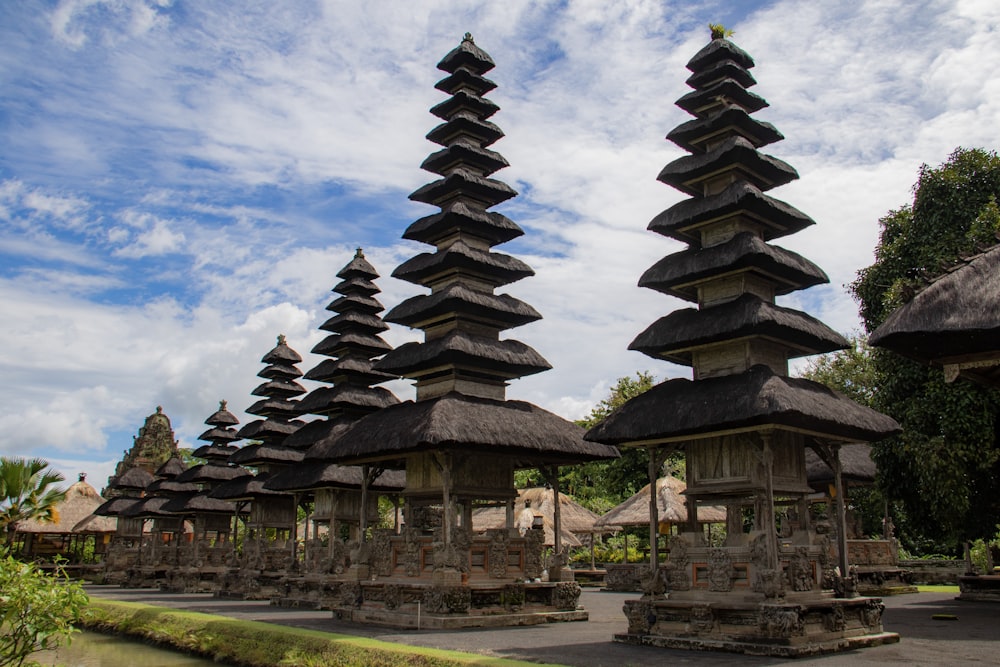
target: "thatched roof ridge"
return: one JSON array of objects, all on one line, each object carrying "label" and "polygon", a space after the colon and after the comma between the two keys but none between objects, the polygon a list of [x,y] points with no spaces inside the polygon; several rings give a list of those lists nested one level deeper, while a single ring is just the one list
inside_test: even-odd
[{"label": "thatched roof ridge", "polygon": [[727,430],[767,426],[811,432],[828,439],[855,442],[871,442],[899,433],[899,425],[891,418],[854,402],[821,384],[804,379],[779,376],[765,366],[756,365],[744,373],[697,380],[679,379],[667,380],[631,400],[586,433],[586,439],[615,445],[660,440],[695,438]]},{"label": "thatched roof ridge", "polygon": [[353,309],[362,310],[366,312],[381,312],[385,307],[376,299],[370,296],[357,293],[353,293],[336,299],[331,302],[326,306],[326,310],[334,312],[346,312]]},{"label": "thatched roof ridge", "polygon": [[318,419],[308,423],[287,438],[281,443],[282,447],[294,449],[300,451],[305,451],[305,458],[309,457],[309,452],[316,443],[335,437],[354,421],[338,417],[333,419]]},{"label": "thatched roof ridge", "polygon": [[409,401],[380,410],[357,421],[339,438],[336,453],[330,457],[333,462],[356,462],[392,459],[408,453],[431,450],[485,451],[513,455],[527,467],[559,462],[575,462],[618,457],[617,449],[582,440],[583,429],[575,424],[529,403],[518,401],[498,401],[451,392],[442,396],[415,402]]},{"label": "thatched roof ridge", "polygon": [[388,353],[374,365],[376,369],[402,376],[407,376],[415,372],[443,365],[465,366],[510,379],[517,378],[551,369],[551,365],[535,350],[522,342],[511,339],[500,340],[474,335],[458,329],[443,336],[420,343],[416,342],[407,343]]},{"label": "thatched roof ridge", "polygon": [[754,93],[746,90],[746,86],[742,81],[731,78],[722,78],[708,86],[688,92],[675,102],[676,106],[694,115],[698,115],[699,110],[709,107],[715,104],[718,98],[724,98],[743,107],[750,113],[758,111],[769,106],[765,99]]},{"label": "thatched roof ridge", "polygon": [[751,142],[755,147],[759,148],[783,139],[783,136],[772,124],[754,119],[743,108],[736,105],[726,105],[717,112],[702,118],[697,118],[679,125],[667,135],[667,139],[691,153],[702,152],[698,143],[728,127]]},{"label": "thatched roof ridge", "polygon": [[751,293],[746,293],[734,300],[702,309],[688,308],[677,310],[657,320],[635,338],[627,349],[640,351],[654,358],[660,358],[686,365],[692,364],[692,347],[725,342],[747,337],[767,338],[781,342],[788,347],[789,357],[831,352],[849,347],[849,341],[818,320],[798,310],[781,307],[763,300]]},{"label": "thatched roof ridge", "polygon": [[[649,511],[650,487],[648,483],[638,492],[610,510],[595,521],[595,527],[602,528],[649,525],[650,517]],[[684,493],[686,486],[684,481],[672,476],[667,476],[657,479],[657,504],[659,521],[678,524],[686,522],[688,517]],[[700,523],[720,523],[726,521],[726,509],[714,506],[698,506],[698,519]]]},{"label": "thatched roof ridge", "polygon": [[[474,167],[486,176],[510,165],[500,153],[477,145],[471,140],[459,140],[428,156],[421,165],[422,169],[443,176],[447,174],[454,165],[460,163],[467,167]],[[492,101],[471,95],[463,91],[430,109],[432,114],[446,118],[457,110],[477,106],[476,115],[480,118],[486,118],[499,109]]]},{"label": "thatched roof ridge", "polygon": [[82,479],[66,488],[65,498],[55,506],[56,522],[45,522],[35,519],[21,521],[17,523],[17,531],[24,533],[72,533],[75,525],[92,514],[105,503],[105,500],[92,485]]},{"label": "thatched roof ridge", "polygon": [[542,319],[541,314],[525,302],[506,294],[497,295],[473,289],[459,283],[454,283],[429,295],[418,295],[405,300],[391,310],[386,317],[387,321],[412,327],[420,323],[455,312],[460,312],[464,315],[496,323],[505,328],[512,328]]},{"label": "thatched roof ridge", "polygon": [[[410,200],[434,205],[445,202],[449,198],[459,193],[483,202],[486,207],[497,205],[516,196],[518,192],[502,181],[484,176],[469,168],[459,167],[448,172],[446,176],[420,187],[409,195]],[[487,127],[493,124],[489,122],[458,115],[455,121],[449,121],[442,130],[447,131],[457,123],[473,121],[475,125]],[[432,130],[428,138],[435,134]],[[436,136],[432,140],[440,138]]]},{"label": "thatched roof ridge", "polygon": [[130,507],[120,512],[119,516],[134,518],[168,517],[173,516],[169,513],[162,511],[162,507],[172,499],[164,496],[151,496],[142,499],[135,503]]},{"label": "thatched roof ridge", "polygon": [[361,276],[354,276],[344,280],[334,286],[331,291],[340,294],[361,294],[369,296],[382,292],[373,281]]},{"label": "thatched roof ridge", "polygon": [[907,303],[896,310],[871,334],[869,340],[872,345],[885,348],[925,363],[940,363],[948,358],[980,355],[984,358],[997,359],[1000,355],[1000,261],[1000,244],[983,253],[967,260],[936,279]]},{"label": "thatched roof ridge", "polygon": [[815,264],[796,253],[764,242],[758,235],[743,231],[726,242],[706,248],[694,247],[666,256],[647,270],[639,280],[639,286],[653,289],[692,302],[698,302],[697,283],[727,272],[743,270],[764,275],[775,282],[775,293],[779,295],[812,286],[829,282],[826,273]]},{"label": "thatched roof ridge", "polygon": [[500,244],[523,235],[523,231],[516,223],[500,213],[478,210],[461,201],[456,201],[445,208],[441,212],[421,218],[412,223],[403,233],[403,238],[431,244],[459,229],[471,235],[487,240],[491,246]]},{"label": "thatched roof ridge", "polygon": [[213,442],[210,444],[203,445],[192,452],[192,457],[220,461],[224,461],[240,448],[234,445],[224,445]]},{"label": "thatched roof ridge", "polygon": [[171,496],[197,492],[200,488],[197,484],[189,482],[179,482],[174,478],[165,478],[156,480],[145,489],[148,494],[154,494],[160,496]]},{"label": "thatched roof ridge", "polygon": [[376,356],[382,354],[391,349],[390,345],[376,335],[357,331],[350,331],[342,333],[332,333],[314,346],[311,351],[316,354],[328,356],[342,356],[350,351],[365,353],[371,356]]}]

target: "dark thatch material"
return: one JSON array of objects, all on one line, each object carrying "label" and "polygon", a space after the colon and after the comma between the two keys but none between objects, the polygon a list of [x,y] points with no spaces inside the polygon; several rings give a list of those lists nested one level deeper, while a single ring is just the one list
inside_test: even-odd
[{"label": "dark thatch material", "polygon": [[357,310],[351,310],[346,312],[337,314],[331,317],[321,324],[318,328],[322,330],[337,333],[352,329],[363,328],[367,330],[371,333],[385,331],[389,328],[377,315]]},{"label": "dark thatch material", "polygon": [[290,398],[307,392],[299,383],[282,378],[276,378],[257,386],[251,391],[251,395],[281,398]]},{"label": "dark thatch material", "polygon": [[[382,291],[377,287],[373,281],[367,278],[359,276],[353,276],[348,279],[344,280],[336,285],[331,291],[340,294],[358,294],[371,296]],[[371,276],[373,278],[378,277],[377,273]]]},{"label": "dark thatch material", "polygon": [[[517,192],[508,185],[499,180],[482,176],[470,169],[459,167],[450,172],[443,178],[424,185],[409,195],[410,200],[431,204],[445,203],[448,197],[459,191],[490,206],[501,203],[516,196]],[[446,131],[450,134],[456,124],[464,120],[473,120],[460,117],[443,125],[442,130],[437,132],[432,131],[427,137],[433,141],[444,138],[440,136],[441,131]],[[477,119],[474,124],[487,128],[493,124]]]},{"label": "dark thatch material", "polygon": [[245,446],[231,456],[229,462],[234,465],[255,466],[265,464],[287,464],[296,463],[302,460],[304,452],[283,446],[266,444],[261,443]]},{"label": "dark thatch material", "polygon": [[[288,422],[277,419],[267,419],[253,421],[241,428],[238,434],[242,439],[255,440],[281,440],[289,436],[302,426],[303,422],[296,420]],[[274,408],[280,407],[284,409],[279,413],[276,409],[268,414],[280,417],[291,414],[297,415],[297,405],[286,401],[267,400],[259,402],[250,407],[254,409],[265,409],[261,404],[266,403]],[[257,411],[251,414],[262,414]]]},{"label": "dark thatch material", "polygon": [[[422,169],[444,176],[451,168],[460,163],[477,168],[485,175],[489,175],[509,165],[506,159],[498,152],[483,148],[467,142],[457,142],[428,156],[421,165]],[[487,111],[494,112],[500,108],[490,101],[463,92],[430,109],[436,115],[441,111],[448,113],[460,107],[477,106]]]},{"label": "dark thatch material", "polygon": [[211,490],[208,495],[212,498],[230,501],[247,500],[267,496],[284,496],[288,494],[266,488],[265,483],[272,474],[266,473],[261,473],[256,476],[239,478],[219,485]]},{"label": "dark thatch material", "polygon": [[699,110],[715,105],[719,97],[725,97],[745,108],[748,112],[753,113],[770,105],[763,98],[747,90],[744,84],[731,78],[723,78],[707,88],[696,89],[684,95],[675,102],[677,106],[693,115],[697,115]]},{"label": "dark thatch material", "polygon": [[187,467],[181,459],[177,456],[174,456],[169,459],[156,470],[156,477],[163,478],[171,478],[175,477],[186,469]]},{"label": "dark thatch material", "polygon": [[200,487],[196,484],[188,482],[179,482],[172,478],[163,478],[155,481],[148,486],[146,490],[148,494],[155,494],[159,496],[171,496],[197,492]]},{"label": "dark thatch material", "polygon": [[[346,384],[340,384],[332,387],[321,387],[314,390],[300,400],[298,406],[302,413],[323,415],[337,409],[380,409],[399,402],[398,398],[385,388]],[[291,443],[297,440],[296,435],[307,427],[302,427],[283,442],[287,446],[296,446]]]},{"label": "dark thatch material", "polygon": [[93,511],[93,514],[112,517],[122,515],[126,510],[142,500],[141,498],[121,497],[117,497],[106,501]]},{"label": "dark thatch material", "polygon": [[294,366],[284,363],[273,363],[263,368],[257,375],[258,377],[279,379],[294,380],[302,375],[301,371]]},{"label": "dark thatch material", "polygon": [[731,80],[746,88],[753,87],[757,83],[754,77],[746,68],[731,60],[721,60],[704,69],[699,69],[689,76],[685,83],[692,88],[702,89],[714,82],[722,80]]},{"label": "dark thatch material", "polygon": [[[869,343],[925,363],[944,364],[959,361],[992,361],[1000,364],[1000,260],[1000,244],[960,264],[937,279],[889,316],[870,336]],[[962,371],[986,383],[1000,384],[996,369],[981,368]]]},{"label": "dark thatch material", "polygon": [[461,312],[469,317],[496,324],[505,328],[512,328],[542,319],[541,315],[527,303],[506,294],[497,295],[472,289],[458,283],[454,283],[441,290],[428,295],[420,295],[407,299],[392,309],[386,316],[386,321],[413,327],[436,318],[443,318],[455,312]]},{"label": "dark thatch material", "polygon": [[[842,470],[842,478],[844,482],[869,485],[874,484],[877,472],[876,466],[871,457],[871,446],[863,443],[842,445],[839,454]],[[806,448],[805,453],[805,463],[808,482],[813,488],[825,491],[834,481],[834,471],[810,448]]]},{"label": "dark thatch material", "polygon": [[686,66],[689,70],[697,72],[709,69],[722,62],[731,61],[745,69],[750,69],[754,67],[754,60],[747,52],[727,39],[713,39],[690,59]]},{"label": "dark thatch material", "polygon": [[98,515],[95,513],[84,518],[72,527],[72,532],[76,534],[104,534],[117,532],[117,518],[104,515]]},{"label": "dark thatch material", "polygon": [[827,275],[815,264],[795,253],[766,243],[758,236],[745,232],[736,235],[727,242],[706,248],[692,248],[666,256],[645,272],[640,279],[639,286],[659,291],[692,302],[698,302],[697,283],[724,273],[742,270],[764,276],[775,282],[775,293],[780,295],[808,287],[829,282]]},{"label": "dark thatch material", "polygon": [[[363,481],[361,466],[345,466],[312,460],[275,473],[265,484],[265,488],[277,491],[305,491],[325,488],[360,489]],[[376,493],[390,493],[402,491],[405,486],[405,472],[396,470],[385,470],[368,487]]]},{"label": "dark thatch material", "polygon": [[205,420],[206,424],[214,426],[233,426],[239,423],[237,418],[226,408],[226,401],[221,401],[219,410]]},{"label": "dark thatch material", "polygon": [[496,88],[497,84],[491,80],[465,68],[456,70],[446,77],[438,81],[434,87],[446,93],[451,94],[459,90],[468,89],[474,91],[481,96]]},{"label": "dark thatch material", "polygon": [[[595,528],[616,528],[628,526],[648,526],[650,521],[649,503],[650,499],[650,487],[648,483],[638,492],[610,510],[595,521]],[[682,524],[687,522],[688,516],[684,493],[686,486],[684,481],[671,476],[667,476],[657,479],[657,498],[658,518],[661,523]],[[698,506],[698,519],[700,523],[722,523],[726,521],[726,509],[715,506]]]},{"label": "dark thatch material", "polygon": [[286,365],[293,365],[302,361],[301,356],[287,345],[285,336],[280,334],[277,338],[277,346],[262,357],[261,362],[265,364]]},{"label": "dark thatch material", "polygon": [[373,370],[371,360],[352,357],[335,359],[325,359],[304,375],[306,379],[321,382],[333,382],[343,377],[353,377],[357,382],[371,384],[385,381],[397,377],[392,375]]},{"label": "dark thatch material", "polygon": [[817,319],[797,310],[784,308],[762,300],[755,295],[747,293],[732,301],[699,310],[693,308],[679,309],[656,321],[636,337],[629,346],[629,350],[636,350],[655,358],[661,358],[684,365],[692,365],[692,347],[725,342],[747,337],[769,338],[778,340],[787,346],[790,353],[797,350],[798,357],[849,348],[848,340]]},{"label": "dark thatch material", "polygon": [[[509,284],[533,275],[534,271],[524,262],[508,255],[490,252],[474,248],[458,240],[444,250],[433,253],[421,253],[398,266],[391,276],[416,284],[425,285],[428,279],[440,275],[447,275],[460,270],[474,274],[479,274],[495,287]],[[386,321],[393,321],[388,316]]]},{"label": "dark thatch material", "polygon": [[634,398],[586,433],[586,439],[615,445],[642,442],[704,437],[726,430],[769,426],[807,431],[825,439],[855,442],[876,441],[899,432],[899,425],[891,418],[854,402],[819,383],[776,375],[767,367],[757,365],[743,373],[694,381],[683,379],[668,380]]},{"label": "dark thatch material", "polygon": [[758,152],[752,144],[743,137],[736,136],[728,139],[708,152],[681,157],[667,164],[658,175],[658,180],[674,187],[691,196],[700,197],[704,194],[703,183],[705,179],[722,172],[735,170],[740,177],[761,190],[767,190],[787,183],[797,179],[798,175],[795,169],[781,160]]},{"label": "dark thatch material", "polygon": [[532,348],[514,339],[499,340],[477,336],[457,330],[444,336],[421,343],[406,343],[387,354],[374,365],[376,369],[403,376],[409,376],[415,372],[445,365],[472,367],[480,371],[508,379],[512,379],[548,370],[552,366]]},{"label": "dark thatch material", "polygon": [[209,463],[194,466],[175,478],[175,482],[186,482],[204,484],[212,484],[227,481],[252,474],[246,469],[223,464],[217,464]]},{"label": "dark thatch material", "polygon": [[402,238],[432,244],[450,234],[458,227],[470,234],[487,240],[491,246],[500,244],[523,235],[523,230],[513,221],[499,213],[478,210],[470,207],[465,202],[455,202],[439,213],[421,218],[411,224],[404,233]]},{"label": "dark thatch material", "polygon": [[583,441],[583,430],[579,426],[543,409],[522,401],[499,401],[453,393],[417,402],[408,401],[384,409],[360,419],[341,436],[332,461],[345,463],[394,459],[409,453],[434,450],[480,451],[514,456],[527,467],[557,463],[566,463],[618,457],[616,448]]},{"label": "dark thatch material", "polygon": [[709,137],[718,136],[719,132],[728,127],[745,138],[758,148],[783,139],[783,135],[770,123],[759,121],[750,117],[744,109],[735,105],[726,105],[720,111],[703,118],[697,118],[679,125],[667,135],[667,139],[691,153],[703,152],[698,144]]},{"label": "dark thatch material", "polygon": [[375,356],[382,354],[391,349],[391,346],[376,335],[356,332],[350,332],[341,334],[331,334],[315,345],[312,349],[313,353],[326,356],[342,356],[350,350],[366,353]]},{"label": "dark thatch material", "polygon": [[[239,440],[235,429],[230,428],[212,427],[201,434],[198,438],[198,440],[206,441],[212,443],[216,443],[215,445],[207,445],[202,447],[220,446],[217,443],[232,442]],[[193,455],[200,457],[200,454]]]},{"label": "dark thatch material", "polygon": [[336,299],[329,304],[326,309],[333,312],[347,312],[354,309],[373,312],[380,312],[384,310],[384,306],[377,299],[359,294],[349,294]]},{"label": "dark thatch material", "polygon": [[465,69],[478,75],[484,74],[495,67],[495,63],[487,53],[475,45],[474,41],[470,33],[466,33],[461,44],[452,50],[438,63],[437,68],[448,73],[454,73],[460,69]]},{"label": "dark thatch material", "polygon": [[760,225],[763,238],[768,241],[797,232],[815,223],[811,218],[787,203],[764,194],[756,187],[744,181],[738,181],[721,192],[707,197],[686,199],[670,207],[655,217],[648,225],[649,230],[687,243],[696,248],[701,246],[699,227],[724,217],[742,215]]},{"label": "dark thatch material", "polygon": [[16,525],[16,532],[23,533],[70,534],[78,523],[90,516],[105,503],[105,500],[92,485],[82,479],[67,488],[65,494],[65,498],[55,506],[54,516],[57,520],[53,522],[47,522],[34,519],[19,521]]},{"label": "dark thatch material", "polygon": [[222,445],[214,443],[204,445],[200,447],[192,452],[192,457],[224,461],[240,448],[232,445]]},{"label": "dark thatch material", "polygon": [[309,458],[309,452],[316,443],[340,436],[338,435],[351,424],[353,420],[339,417],[332,419],[319,419],[308,423],[283,441],[280,446],[306,452],[305,457]]},{"label": "dark thatch material", "polygon": [[120,513],[119,516],[130,518],[141,518],[174,517],[172,514],[162,511],[162,507],[172,499],[165,496],[151,496],[142,499]]},{"label": "dark thatch material", "polygon": [[131,489],[140,490],[144,489],[156,479],[151,473],[144,469],[137,466],[130,469],[120,476],[116,478],[113,489]]},{"label": "dark thatch material", "polygon": [[163,512],[177,514],[193,515],[198,514],[224,514],[233,515],[235,506],[229,501],[210,497],[206,491],[186,497],[172,499],[159,509]]}]

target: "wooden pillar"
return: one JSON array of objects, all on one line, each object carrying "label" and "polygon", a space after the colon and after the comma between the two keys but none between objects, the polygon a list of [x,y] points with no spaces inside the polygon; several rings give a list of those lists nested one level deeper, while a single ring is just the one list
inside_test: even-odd
[{"label": "wooden pillar", "polygon": [[835,491],[837,498],[838,552],[838,564],[840,568],[842,577],[849,577],[849,568],[847,546],[846,501],[845,491],[842,476],[842,463],[840,457],[840,444],[830,446],[830,461],[834,474]]},{"label": "wooden pillar", "polygon": [[760,525],[765,534],[766,543],[767,568],[775,571],[779,570],[779,557],[777,535],[774,516],[775,511],[773,485],[773,453],[770,433],[762,433],[761,437],[761,462],[763,466],[765,486],[762,505],[763,515]]},{"label": "wooden pillar", "polygon": [[653,447],[648,447],[648,462],[647,473],[650,485],[649,508],[650,554],[650,573],[655,573],[658,567],[659,554],[658,533],[659,520],[658,505],[658,492],[657,485],[660,465],[662,464],[662,458],[657,454],[657,450]]}]

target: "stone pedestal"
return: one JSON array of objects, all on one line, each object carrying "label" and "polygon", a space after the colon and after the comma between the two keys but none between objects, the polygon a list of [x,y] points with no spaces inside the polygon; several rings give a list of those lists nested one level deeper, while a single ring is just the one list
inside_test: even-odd
[{"label": "stone pedestal", "polygon": [[1000,576],[996,575],[968,575],[959,577],[959,587],[961,592],[957,599],[965,601],[975,601],[1000,602]]}]

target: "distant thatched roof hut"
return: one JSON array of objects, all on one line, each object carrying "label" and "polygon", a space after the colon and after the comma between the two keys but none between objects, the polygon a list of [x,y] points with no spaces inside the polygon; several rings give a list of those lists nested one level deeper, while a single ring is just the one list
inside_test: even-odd
[{"label": "distant thatched roof hut", "polygon": [[[876,466],[871,457],[871,446],[864,443],[842,445],[839,453],[842,469],[842,477],[845,483],[860,485],[873,485],[876,477]],[[834,484],[834,471],[811,449],[807,449],[805,453],[805,460],[807,479],[812,488],[825,492],[830,485]]]},{"label": "distant thatched roof hut", "polygon": [[[582,546],[581,536],[603,531],[594,527],[599,515],[583,507],[564,494],[559,493],[562,546]],[[515,521],[527,510],[542,515],[545,536],[544,543],[548,547],[555,545],[554,516],[555,505],[552,490],[541,487],[519,489],[514,506]],[[506,508],[501,506],[477,508],[472,514],[473,528],[477,533],[506,526]]]},{"label": "distant thatched roof hut", "polygon": [[1000,289],[1000,244],[977,256],[967,259],[938,278],[906,304],[892,313],[869,337],[871,345],[888,349],[915,360],[944,367],[946,379],[953,380],[959,375],[992,386],[1000,386]]},{"label": "distant thatched roof hut", "polygon": [[116,525],[115,518],[93,516],[94,511],[106,501],[94,487],[85,481],[86,475],[81,473],[78,481],[67,488],[65,499],[55,507],[55,522],[45,522],[33,519],[19,522],[17,526],[17,533],[52,534],[90,533],[101,532],[114,532]]},{"label": "distant thatched roof hut", "polygon": [[[616,528],[630,526],[649,525],[650,519],[649,505],[650,501],[650,485],[647,484],[638,492],[599,518],[594,524],[599,528]],[[686,488],[684,481],[669,475],[657,479],[657,504],[660,523],[670,523],[681,524],[687,521],[687,509],[683,493]],[[726,511],[722,508],[711,506],[703,506],[698,508],[698,518],[701,523],[721,523],[726,521]]]}]

